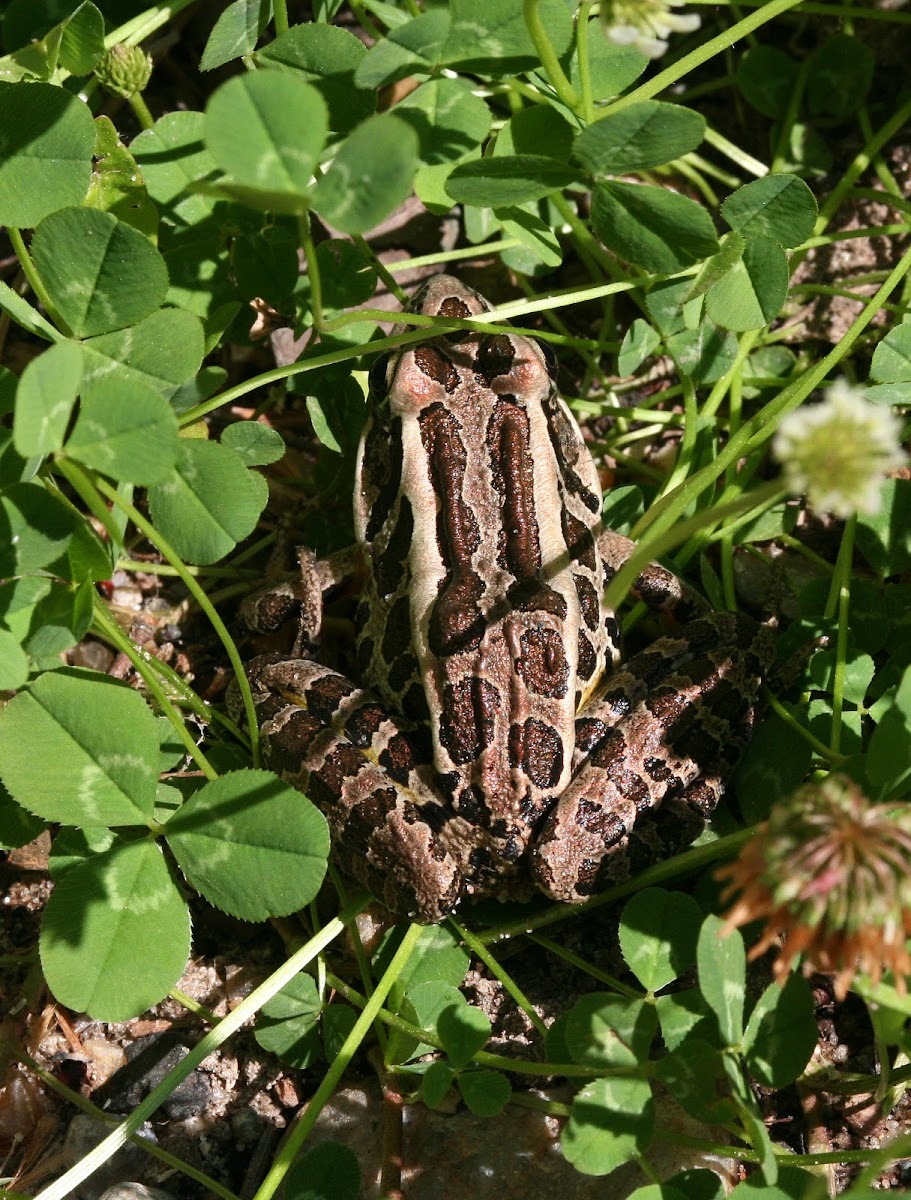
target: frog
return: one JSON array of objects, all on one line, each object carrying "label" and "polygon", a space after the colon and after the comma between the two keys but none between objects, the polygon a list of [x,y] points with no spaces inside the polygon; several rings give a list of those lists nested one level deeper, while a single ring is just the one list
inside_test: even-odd
[{"label": "frog", "polygon": [[300,582],[285,592],[304,614],[292,653],[260,655],[247,666],[268,767],[306,794],[326,816],[338,864],[398,917],[429,924],[441,921],[465,899],[527,899],[537,892],[562,903],[580,904],[658,855],[672,853],[697,837],[719,800],[756,724],[758,692],[774,653],[769,629],[744,612],[713,612],[660,563],[648,566],[636,579],[633,593],[675,625],[623,663],[619,622],[603,601],[606,584],[632,553],[635,543],[604,526],[598,468],[573,413],[557,389],[555,357],[537,340],[509,330],[474,329],[492,307],[477,291],[443,273],[427,280],[412,297],[411,311],[447,322],[374,365],[357,461],[353,499],[356,545],[341,558],[361,565],[363,588],[356,619],[357,682],[319,661],[320,596],[341,572],[303,549]]}]

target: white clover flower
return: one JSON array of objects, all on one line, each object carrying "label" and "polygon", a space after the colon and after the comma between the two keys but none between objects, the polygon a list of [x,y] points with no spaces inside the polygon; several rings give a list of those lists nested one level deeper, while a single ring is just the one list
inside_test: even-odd
[{"label": "white clover flower", "polygon": [[781,464],[785,486],[794,495],[805,494],[813,508],[845,518],[857,513],[871,516],[879,510],[883,477],[890,471],[906,464],[907,458],[899,443],[901,423],[891,410],[866,400],[863,391],[842,379],[829,386],[821,402],[795,411],[782,420],[773,442],[773,453]]},{"label": "white clover flower", "polygon": [[701,20],[697,14],[675,14],[669,10],[684,4],[687,0],[603,0],[601,7],[601,18],[608,38],[617,44],[633,46],[648,58],[659,58],[667,49],[667,39],[673,32],[692,32],[699,28]]}]

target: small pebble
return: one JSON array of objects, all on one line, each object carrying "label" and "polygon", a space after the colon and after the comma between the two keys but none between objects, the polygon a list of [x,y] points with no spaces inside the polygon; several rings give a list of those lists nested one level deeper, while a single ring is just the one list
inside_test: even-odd
[{"label": "small pebble", "polygon": [[85,1052],[91,1060],[93,1071],[93,1082],[95,1089],[101,1085],[126,1063],[126,1057],[122,1048],[108,1041],[100,1039],[85,1039],[82,1044]]},{"label": "small pebble", "polygon": [[149,1187],[137,1182],[126,1182],[109,1187],[98,1200],[174,1200],[172,1194],[162,1189]]},{"label": "small pebble", "polygon": [[[140,1148],[130,1142],[123,1146],[93,1174],[79,1184],[75,1194],[82,1200],[99,1200],[104,1192],[126,1180],[139,1174],[148,1164],[148,1157]],[[68,1166],[80,1161],[111,1132],[111,1127],[86,1114],[79,1114],[74,1116],[67,1129],[63,1147],[63,1154]],[[144,1127],[141,1134],[154,1140],[150,1128]]]}]

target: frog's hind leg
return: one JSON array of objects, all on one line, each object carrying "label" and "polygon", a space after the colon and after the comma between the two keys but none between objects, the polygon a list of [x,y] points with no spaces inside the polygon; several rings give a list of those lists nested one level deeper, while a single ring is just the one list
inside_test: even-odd
[{"label": "frog's hind leg", "polygon": [[588,754],[536,839],[531,868],[538,887],[555,899],[576,903],[625,877],[647,862],[674,852],[695,838],[718,800],[750,736],[755,718],[755,699],[771,655],[771,634],[745,615],[719,612],[692,622],[676,637],[664,637],[635,657],[608,682],[603,694],[580,715],[581,745]]},{"label": "frog's hind leg", "polygon": [[288,659],[279,655],[262,655],[246,666],[262,731],[265,763],[287,782],[304,792],[325,815],[341,870],[363,883],[391,912],[425,923],[438,922],[456,906],[464,889],[460,865],[444,844],[441,832],[450,820],[449,812],[431,788],[431,750],[407,724],[390,718],[380,704],[341,675],[307,659]]}]

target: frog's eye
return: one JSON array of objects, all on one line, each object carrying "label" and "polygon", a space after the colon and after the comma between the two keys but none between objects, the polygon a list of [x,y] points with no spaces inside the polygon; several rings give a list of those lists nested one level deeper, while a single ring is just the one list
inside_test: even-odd
[{"label": "frog's eye", "polygon": [[387,353],[377,358],[371,366],[368,373],[368,394],[372,396],[381,396],[387,391],[387,371],[390,357]]},{"label": "frog's eye", "polygon": [[548,371],[552,378],[556,376],[558,365],[557,357],[552,345],[548,342],[539,339],[535,339],[536,343],[541,351]]}]

